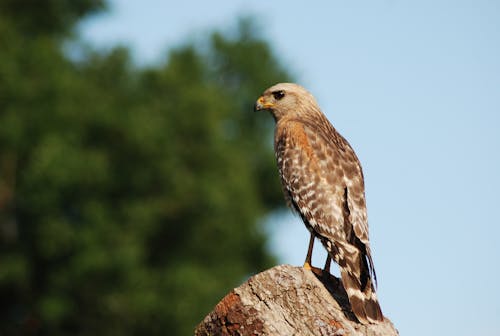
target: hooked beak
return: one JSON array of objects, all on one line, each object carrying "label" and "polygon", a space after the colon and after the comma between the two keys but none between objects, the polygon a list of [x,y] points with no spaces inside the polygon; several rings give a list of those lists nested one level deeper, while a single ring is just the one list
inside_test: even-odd
[{"label": "hooked beak", "polygon": [[256,102],[254,106],[254,111],[258,111],[272,108],[274,105],[271,103],[266,102],[263,96],[260,96]]}]

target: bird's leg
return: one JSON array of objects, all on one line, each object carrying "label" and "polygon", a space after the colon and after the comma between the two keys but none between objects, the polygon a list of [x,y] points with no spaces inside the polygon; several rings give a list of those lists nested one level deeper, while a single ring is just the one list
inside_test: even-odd
[{"label": "bird's leg", "polygon": [[322,276],[323,272],[321,269],[314,267],[311,265],[312,253],[314,244],[314,240],[315,238],[313,233],[311,233],[310,239],[307,256],[303,266],[305,269],[310,270],[314,273],[319,276]]},{"label": "bird's leg", "polygon": [[313,233],[311,233],[310,238],[308,250],[307,254],[306,259],[303,266],[306,269],[311,270],[312,268],[311,264],[313,245],[314,247],[314,240],[315,238]]},{"label": "bird's leg", "polygon": [[328,274],[330,274],[331,258],[331,257],[328,253],[327,257],[323,271],[327,273]]}]

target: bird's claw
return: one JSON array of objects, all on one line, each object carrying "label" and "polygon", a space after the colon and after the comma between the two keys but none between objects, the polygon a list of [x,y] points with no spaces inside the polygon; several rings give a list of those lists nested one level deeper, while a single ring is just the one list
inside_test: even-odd
[{"label": "bird's claw", "polygon": [[311,263],[305,262],[303,266],[304,269],[312,271],[312,272],[318,276],[323,276],[324,272],[324,270],[316,267],[314,267],[310,264]]}]

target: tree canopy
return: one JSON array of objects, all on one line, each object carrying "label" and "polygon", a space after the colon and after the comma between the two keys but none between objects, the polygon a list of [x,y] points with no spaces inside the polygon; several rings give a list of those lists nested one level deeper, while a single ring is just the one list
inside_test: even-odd
[{"label": "tree canopy", "polygon": [[0,3],[0,312],[0,335],[118,335],[191,334],[195,325],[226,292],[250,274],[267,268],[275,261],[267,249],[261,223],[266,214],[283,204],[271,146],[272,118],[252,114],[252,103],[265,87],[290,78],[270,47],[248,20],[242,20],[234,33],[215,32],[205,35],[204,47],[189,42],[170,51],[164,62],[155,66],[139,67],[134,64],[126,48],[115,48],[107,53],[92,49],[76,61],[67,56],[64,47],[73,34],[74,25],[83,17],[106,6],[99,0],[51,0],[18,2],[6,0]]}]

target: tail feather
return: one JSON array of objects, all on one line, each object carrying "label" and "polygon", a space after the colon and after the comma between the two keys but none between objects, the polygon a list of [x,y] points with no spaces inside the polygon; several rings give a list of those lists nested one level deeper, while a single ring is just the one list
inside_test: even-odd
[{"label": "tail feather", "polygon": [[322,239],[323,243],[332,259],[335,260],[340,267],[342,284],[348,296],[352,311],[361,323],[365,324],[381,322],[384,318],[375,292],[376,276],[374,267],[369,248],[364,245],[358,238],[355,245],[338,243],[334,244],[329,240]]},{"label": "tail feather", "polygon": [[359,321],[364,324],[375,323],[385,320],[384,319],[382,312],[375,293],[371,278],[369,278],[364,288],[361,288],[360,280],[354,275],[345,270],[341,270],[341,276],[343,285],[348,295],[352,310]]}]

